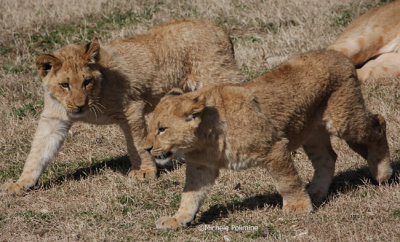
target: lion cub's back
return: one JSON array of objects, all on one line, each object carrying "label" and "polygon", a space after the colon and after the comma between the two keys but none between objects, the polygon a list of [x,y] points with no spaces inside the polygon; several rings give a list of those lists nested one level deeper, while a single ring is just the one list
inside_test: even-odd
[{"label": "lion cub's back", "polygon": [[149,48],[156,56],[165,56],[173,54],[186,53],[197,56],[198,58],[203,59],[207,56],[211,56],[217,50],[227,53],[227,56],[233,57],[233,47],[229,37],[222,28],[206,20],[200,19],[177,19],[152,28],[147,32],[142,34],[138,34],[128,38],[113,40],[110,44],[113,48],[117,49],[124,55],[130,46]]},{"label": "lion cub's back", "polygon": [[[264,75],[256,79],[254,83],[256,85],[262,85],[267,88],[272,89],[277,89],[282,88],[285,93],[288,88],[294,89],[295,92],[302,93],[313,92],[313,89],[320,90],[324,89],[324,86],[330,85],[334,82],[341,82],[346,80],[350,77],[356,75],[355,69],[350,59],[340,52],[332,50],[319,50],[298,55],[292,58],[285,63],[279,66],[271,72]],[[252,87],[256,89],[258,87]]]},{"label": "lion cub's back", "polygon": [[[195,87],[194,90],[210,83],[231,82],[237,82],[243,79],[235,61],[233,47],[229,37],[222,28],[206,20],[198,19],[179,19],[154,27],[144,34],[139,34],[127,39],[118,39],[109,44],[114,48],[118,49],[122,55],[127,55],[126,51],[130,49],[135,53],[140,52],[147,60],[157,62],[159,66],[158,70],[164,72],[168,76],[175,76],[175,79],[183,79],[180,77],[176,77],[176,72],[193,73],[182,80],[189,80],[194,83],[188,85]],[[141,53],[148,53],[146,55]]]},{"label": "lion cub's back", "polygon": [[[195,49],[193,50],[212,51],[216,47],[221,50],[224,49],[229,52],[233,52],[233,47],[231,44],[229,37],[222,28],[209,21],[202,19],[180,19],[178,20],[174,20],[165,24],[150,29],[147,34],[154,36],[155,39],[166,43],[164,44],[178,45],[173,48],[182,48],[180,47]],[[200,53],[204,55],[208,53]]]}]

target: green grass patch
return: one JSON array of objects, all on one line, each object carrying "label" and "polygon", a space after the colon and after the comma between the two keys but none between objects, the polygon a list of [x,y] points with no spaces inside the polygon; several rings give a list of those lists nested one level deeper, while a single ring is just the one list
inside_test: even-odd
[{"label": "green grass patch", "polygon": [[158,236],[162,236],[160,237],[171,239],[177,237],[177,236],[176,232],[170,230],[166,231],[162,231],[158,230],[157,231],[156,235]]},{"label": "green grass patch", "polygon": [[48,167],[44,171],[40,179],[39,185],[41,185],[55,181],[63,180],[68,177],[72,177],[77,179],[81,176],[86,176],[93,172],[97,172],[97,169],[100,169],[105,166],[106,160],[99,160],[93,157],[90,161],[86,160],[77,161],[59,162],[54,162],[50,163]]},{"label": "green grass patch", "polygon": [[395,209],[397,210],[392,211],[391,216],[396,218],[400,218],[400,209]]},{"label": "green grass patch", "polygon": [[179,206],[181,199],[181,193],[173,193],[172,198],[172,200],[170,202],[170,207],[175,209],[179,208]]},{"label": "green grass patch", "polygon": [[140,201],[136,198],[125,194],[117,197],[117,201],[122,205],[122,207],[118,206],[116,209],[118,212],[118,210],[120,211],[125,215],[134,210],[134,208],[140,205]]},{"label": "green grass patch", "polygon": [[[128,194],[124,194],[120,195],[113,199],[114,208],[112,209],[115,211],[120,212],[125,215],[129,213],[130,212],[137,210],[139,208],[147,210],[157,210],[161,208],[160,202],[158,201],[162,200],[162,201],[166,200],[166,195],[160,196],[162,195],[154,195],[154,193],[145,192],[145,193],[140,194],[140,196],[132,196]],[[167,198],[170,200],[173,198]]]},{"label": "green grass patch", "polygon": [[6,224],[6,220],[4,219],[6,219],[4,215],[0,214],[0,228],[1,228]]},{"label": "green grass patch", "polygon": [[7,167],[8,168],[0,169],[0,177],[3,182],[10,179],[15,179],[19,177],[22,172],[23,167],[17,162],[12,162],[12,165]]},{"label": "green grass patch", "polygon": [[244,63],[243,63],[241,67],[240,66],[240,71],[244,74],[246,78],[245,81],[249,81],[262,74],[264,73],[261,73],[261,74],[255,70],[252,69]]},{"label": "green grass patch", "polygon": [[104,215],[100,214],[97,213],[91,210],[87,210],[83,211],[77,211],[75,214],[75,216],[81,218],[81,219],[86,221],[89,226],[93,226],[95,222],[99,222],[107,219]]},{"label": "green grass patch", "polygon": [[12,114],[21,119],[28,116],[32,116],[37,117],[41,111],[43,107],[44,103],[44,100],[42,99],[34,103],[28,103],[23,105],[19,107],[13,107],[12,110]]},{"label": "green grass patch", "polygon": [[218,191],[218,192],[210,197],[210,199],[214,202],[219,203],[225,200],[226,198],[226,194],[222,191]]},{"label": "green grass patch", "polygon": [[353,13],[348,7],[344,6],[341,6],[333,12],[336,17],[334,19],[334,25],[338,27],[344,27],[348,25],[353,19],[354,14]]},{"label": "green grass patch", "polygon": [[13,49],[9,47],[1,45],[0,46],[0,55],[5,55],[9,53],[12,53],[13,51]]},{"label": "green grass patch", "polygon": [[371,9],[376,8],[383,5],[395,1],[393,0],[380,0],[379,2],[373,1],[363,2],[357,5],[353,3],[352,2],[347,5],[342,5],[332,11],[333,21],[332,26],[341,27],[345,27],[351,23],[355,18],[354,12],[359,9],[363,11],[359,14],[361,15]]},{"label": "green grass patch", "polygon": [[274,34],[278,33],[279,29],[284,28],[293,27],[291,26],[296,26],[299,24],[294,20],[289,20],[281,21],[278,23],[269,22],[264,20],[257,17],[255,19],[257,23],[260,30],[260,31],[268,33],[272,33]]},{"label": "green grass patch", "polygon": [[124,194],[126,195],[118,196],[117,199],[118,200],[120,204],[127,205],[131,206],[136,204],[137,202],[135,198],[131,196]]},{"label": "green grass patch", "polygon": [[52,219],[56,217],[58,214],[58,212],[36,212],[29,209],[24,211],[19,212],[19,216],[20,214],[23,218],[24,216],[25,221],[29,223],[51,223]]},{"label": "green grass patch", "polygon": [[23,66],[19,65],[15,65],[15,66],[8,64],[3,64],[3,66],[2,67],[5,73],[5,74],[16,73],[27,73],[27,72]]},{"label": "green grass patch", "polygon": [[[127,9],[129,10],[124,11],[117,9],[112,10],[109,14],[100,16],[96,15],[89,15],[78,21],[66,24],[61,24],[56,26],[51,30],[42,29],[30,36],[29,48],[33,53],[38,54],[45,52],[51,52],[55,49],[60,47],[66,44],[70,41],[75,42],[89,41],[96,37],[103,35],[108,36],[110,32],[120,29],[132,26],[145,20],[151,20],[154,14],[160,10],[156,7],[152,6],[141,10]],[[18,34],[22,36],[24,34]]]}]

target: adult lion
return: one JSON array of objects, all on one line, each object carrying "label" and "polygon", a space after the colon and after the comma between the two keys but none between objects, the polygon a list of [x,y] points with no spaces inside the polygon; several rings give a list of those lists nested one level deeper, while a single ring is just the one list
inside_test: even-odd
[{"label": "adult lion", "polygon": [[188,20],[184,19],[170,22],[152,29],[145,33],[125,39],[117,39],[107,45],[101,46],[95,41],[86,45],[68,45],[56,51],[51,55],[42,55],[37,58],[36,64],[43,79],[45,104],[33,142],[21,176],[17,182],[3,185],[2,190],[8,193],[18,193],[35,185],[46,166],[53,160],[74,122],[81,121],[96,124],[119,124],[126,138],[128,153],[133,167],[128,176],[139,177],[154,177],[157,171],[152,156],[143,149],[143,141],[146,136],[146,128],[144,116],[152,111],[162,96],[173,87],[182,88],[186,91],[193,91],[217,82],[240,81],[240,74],[235,64],[233,47],[227,34],[219,27],[204,20]]},{"label": "adult lion", "polygon": [[160,218],[156,224],[158,228],[174,228],[185,225],[194,219],[195,214],[218,176],[221,167],[238,170],[254,166],[261,166],[267,169],[275,181],[278,192],[283,196],[283,210],[306,212],[312,211],[311,201],[296,171],[290,153],[302,145],[316,170],[308,191],[314,200],[321,200],[326,196],[334,174],[335,161],[337,156],[331,146],[330,136],[335,135],[345,140],[352,149],[367,159],[372,176],[380,183],[385,181],[392,175],[384,118],[379,115],[374,115],[366,110],[359,84],[353,65],[349,59],[339,52],[323,50],[300,55],[281,65],[271,72],[246,83],[238,84],[217,84],[195,92],[179,95],[179,91],[174,90],[163,98],[155,109],[149,124],[149,129],[145,147],[155,158],[157,162],[161,164],[169,160],[174,153],[185,153],[186,163],[186,181],[179,210],[173,217]]},{"label": "adult lion", "polygon": [[400,77],[400,1],[395,1],[367,12],[350,24],[333,44],[327,48],[339,51],[348,56],[357,67],[357,73],[360,80],[365,81],[369,79]]}]

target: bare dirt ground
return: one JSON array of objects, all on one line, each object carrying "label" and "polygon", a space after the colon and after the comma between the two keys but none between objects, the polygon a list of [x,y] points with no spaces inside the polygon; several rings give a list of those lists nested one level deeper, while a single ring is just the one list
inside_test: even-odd
[{"label": "bare dirt ground", "polygon": [[[400,125],[400,92],[398,80],[378,80],[363,84],[363,92],[369,108],[384,115],[388,124],[388,135],[395,173],[388,184],[377,186],[372,180],[365,162],[336,139],[333,145],[339,157],[334,181],[328,198],[309,215],[284,214],[281,209],[282,202],[265,170],[251,169],[241,172],[223,171],[215,187],[191,226],[175,231],[164,231],[155,229],[154,221],[161,216],[173,214],[178,207],[184,182],[184,165],[175,165],[175,169],[163,170],[157,180],[137,182],[127,178],[129,163],[122,134],[117,127],[80,124],[74,126],[55,161],[49,166],[34,189],[22,196],[0,196],[0,241],[91,240],[150,240],[195,241],[202,240],[232,241],[245,239],[254,240],[383,241],[398,241],[400,237],[400,187],[399,183],[400,163],[400,140],[398,136]],[[222,0],[218,1],[204,0],[141,0],[137,1],[109,0],[66,1],[62,0],[0,0],[0,184],[18,178],[24,164],[43,104],[41,82],[34,63],[38,54],[47,53],[68,43],[85,43],[94,37],[99,37],[102,42],[143,32],[156,25],[180,17],[206,18],[224,27],[233,40],[238,64],[248,80],[268,71],[294,54],[323,48],[334,41],[349,22],[368,10],[387,2],[375,0]],[[305,183],[311,180],[313,170],[303,151],[293,153],[300,174]]]}]

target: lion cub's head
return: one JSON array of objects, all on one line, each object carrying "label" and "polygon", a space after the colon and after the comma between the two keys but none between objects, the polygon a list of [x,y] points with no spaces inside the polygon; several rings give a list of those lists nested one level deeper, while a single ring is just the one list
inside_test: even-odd
[{"label": "lion cub's head", "polygon": [[162,98],[160,102],[155,109],[149,123],[148,133],[145,144],[145,149],[151,153],[155,158],[157,163],[162,165],[168,162],[174,153],[182,153],[190,151],[196,144],[197,140],[196,131],[201,121],[201,115],[205,105],[205,100],[203,96],[199,96],[197,92],[183,94],[183,91],[179,89],[172,89],[166,96]]},{"label": "lion cub's head", "polygon": [[97,62],[99,57],[100,47],[99,43],[96,41],[85,45],[68,45],[54,52],[53,55],[47,54],[42,55],[37,58],[36,65],[45,85],[52,97],[58,100],[64,107],[70,117],[82,117],[90,111],[96,112],[98,108],[96,104],[98,95],[101,87],[101,74],[98,68]]}]

